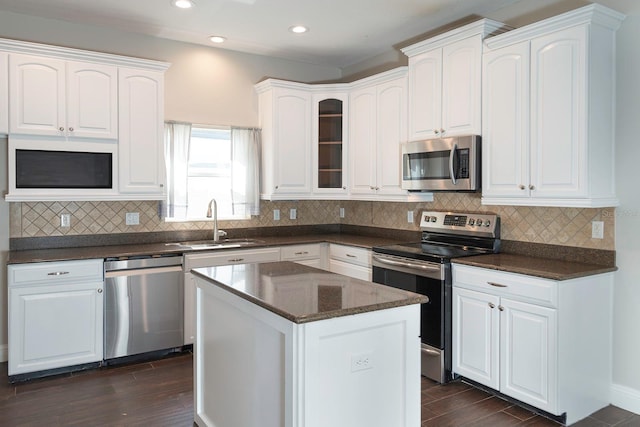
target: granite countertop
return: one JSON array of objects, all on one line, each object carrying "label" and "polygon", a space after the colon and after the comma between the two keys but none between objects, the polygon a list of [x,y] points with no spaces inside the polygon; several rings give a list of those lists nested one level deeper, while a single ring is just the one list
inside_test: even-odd
[{"label": "granite countertop", "polygon": [[311,267],[287,261],[256,264],[240,264],[192,269],[194,274],[236,295],[295,323],[304,323],[403,306],[428,302],[428,298],[422,295],[329,272]]},{"label": "granite countertop", "polygon": [[527,275],[561,281],[604,273],[616,271],[618,267],[602,265],[550,259],[515,254],[503,253],[498,254],[480,255],[456,259],[452,260],[453,263],[473,266]]},{"label": "granite countertop", "polygon": [[[79,247],[52,249],[38,249],[14,251],[9,252],[7,263],[12,264],[52,261],[57,261],[119,257],[117,258],[150,255],[165,255],[200,252],[204,250],[191,249],[169,243],[162,243],[129,244]],[[298,244],[321,243],[326,242],[368,248],[379,245],[398,244],[398,240],[383,237],[349,234],[335,233],[333,234],[315,234],[292,236],[262,236],[257,238],[257,242],[239,247],[233,247],[221,249],[204,249],[217,252],[231,250],[258,248]]]}]

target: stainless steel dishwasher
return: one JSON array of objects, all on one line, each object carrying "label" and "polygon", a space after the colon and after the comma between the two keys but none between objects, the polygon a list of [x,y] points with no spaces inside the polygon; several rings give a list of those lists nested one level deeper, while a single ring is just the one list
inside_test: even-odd
[{"label": "stainless steel dishwasher", "polygon": [[148,256],[126,259],[106,259],[104,264],[105,268],[105,300],[104,359],[106,360],[163,350],[173,350],[183,345],[184,299],[182,256]]}]

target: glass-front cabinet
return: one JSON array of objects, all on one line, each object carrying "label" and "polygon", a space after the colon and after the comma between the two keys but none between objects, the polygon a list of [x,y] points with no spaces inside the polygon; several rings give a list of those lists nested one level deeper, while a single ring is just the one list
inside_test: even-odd
[{"label": "glass-front cabinet", "polygon": [[314,158],[314,192],[329,195],[347,195],[346,173],[344,168],[347,164],[346,159],[346,131],[347,93],[332,93],[314,94]]}]

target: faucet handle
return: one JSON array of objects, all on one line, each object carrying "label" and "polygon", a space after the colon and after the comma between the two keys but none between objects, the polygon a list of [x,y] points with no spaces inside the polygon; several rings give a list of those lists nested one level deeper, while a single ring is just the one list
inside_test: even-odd
[{"label": "faucet handle", "polygon": [[221,237],[225,237],[227,236],[227,232],[223,230],[218,230],[218,236]]}]

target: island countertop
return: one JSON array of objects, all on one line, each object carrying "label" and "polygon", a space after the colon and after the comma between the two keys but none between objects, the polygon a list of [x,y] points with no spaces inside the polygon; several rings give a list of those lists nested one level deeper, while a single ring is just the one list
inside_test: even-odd
[{"label": "island countertop", "polygon": [[342,275],[287,261],[269,263],[229,265],[192,269],[194,275],[295,323],[304,323],[403,306],[428,302],[428,298],[422,295]]}]

